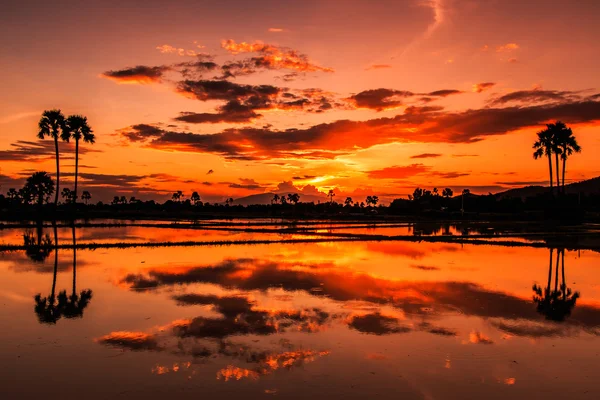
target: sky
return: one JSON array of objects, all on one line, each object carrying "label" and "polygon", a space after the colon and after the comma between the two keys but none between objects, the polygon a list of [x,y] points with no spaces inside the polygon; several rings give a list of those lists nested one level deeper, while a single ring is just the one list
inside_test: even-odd
[{"label": "sky", "polygon": [[[163,201],[178,189],[188,196],[195,190],[209,203],[269,192],[321,195],[332,188],[339,197],[363,201],[367,195],[378,195],[384,203],[411,194],[416,187],[469,189],[474,193],[488,193],[531,184],[547,184],[547,162],[532,159],[534,136],[548,121],[561,120],[571,126],[583,151],[568,160],[567,181],[578,181],[600,175],[596,154],[600,151],[600,92],[598,76],[600,57],[600,1],[488,0],[304,1],[300,2],[223,0],[217,1],[24,1],[3,2],[0,24],[0,192],[19,186],[33,171],[55,172],[53,142],[36,138],[38,121],[43,110],[58,108],[66,115],[85,114],[96,135],[97,144],[80,146],[80,189],[92,192],[92,200],[109,200],[116,194]],[[72,144],[61,143],[61,186],[72,186],[74,167]]]}]

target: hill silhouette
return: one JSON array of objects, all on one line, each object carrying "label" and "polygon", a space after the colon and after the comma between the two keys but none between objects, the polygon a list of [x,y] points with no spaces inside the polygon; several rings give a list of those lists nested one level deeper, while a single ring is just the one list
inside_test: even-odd
[{"label": "hill silhouette", "polygon": [[261,204],[263,205],[270,204],[275,194],[282,196],[286,196],[291,193],[296,193],[300,195],[300,201],[303,202],[308,203],[312,202],[317,203],[321,202],[322,203],[329,201],[324,193],[323,196],[308,195],[298,192],[286,192],[282,193],[268,192],[266,193],[255,194],[235,199],[232,204],[235,205],[242,205],[244,206]]},{"label": "hill silhouette", "polygon": [[[597,177],[565,185],[565,190],[567,194],[576,194],[580,193],[585,195],[592,194],[600,194],[600,176]],[[495,196],[501,199],[504,198],[524,198],[536,196],[540,194],[546,193],[549,191],[549,187],[536,185],[537,186],[529,186],[518,188],[496,193]]]}]

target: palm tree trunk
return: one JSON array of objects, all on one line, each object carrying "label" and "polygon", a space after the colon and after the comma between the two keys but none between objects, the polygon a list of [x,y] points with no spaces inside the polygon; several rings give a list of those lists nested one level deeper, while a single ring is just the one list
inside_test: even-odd
[{"label": "palm tree trunk", "polygon": [[566,162],[566,155],[564,159],[563,157],[562,175],[562,189],[563,195],[565,192],[565,180]]},{"label": "palm tree trunk", "polygon": [[550,292],[551,281],[552,273],[552,264],[553,252],[553,248],[550,249],[549,268],[549,272],[548,279],[547,290],[546,290],[549,295]]},{"label": "palm tree trunk", "polygon": [[556,292],[558,289],[558,284],[559,262],[560,250],[557,250],[556,264],[555,267],[555,286],[554,291]]},{"label": "palm tree trunk", "polygon": [[567,299],[566,298],[566,292],[565,273],[565,265],[564,267],[565,259],[565,251],[563,248],[561,257],[562,269],[562,284],[561,289],[563,293],[563,298]]},{"label": "palm tree trunk", "polygon": [[549,172],[550,184],[551,193],[553,193],[553,179],[552,164],[552,160],[550,155],[548,155],[549,168]]},{"label": "palm tree trunk", "polygon": [[55,143],[55,147],[56,169],[56,183],[55,202],[55,206],[57,206],[58,202],[59,195],[60,189],[59,179],[60,179],[59,157],[58,140],[58,135],[57,133],[54,137]]},{"label": "palm tree trunk", "polygon": [[559,191],[560,187],[560,178],[559,171],[560,167],[559,162],[558,153],[555,153],[555,158],[556,166],[555,164],[556,172],[556,177],[557,187],[557,191]]},{"label": "palm tree trunk", "polygon": [[74,180],[75,178],[74,185],[74,195],[73,202],[74,208],[77,201],[77,194],[78,174],[78,147],[79,141],[80,140],[76,139],[75,152],[75,175]]},{"label": "palm tree trunk", "polygon": [[76,232],[74,224],[72,227],[73,253],[73,276],[72,289],[73,297],[76,293]]},{"label": "palm tree trunk", "polygon": [[54,236],[55,246],[54,252],[55,252],[54,268],[53,279],[51,295],[51,304],[53,304],[54,303],[55,293],[57,274],[58,262],[58,237],[57,230],[56,221],[53,221]]}]

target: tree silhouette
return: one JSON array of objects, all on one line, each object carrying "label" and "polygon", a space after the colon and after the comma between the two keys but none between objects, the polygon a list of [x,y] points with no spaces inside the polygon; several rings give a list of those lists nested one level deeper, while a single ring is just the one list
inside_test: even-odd
[{"label": "tree silhouette", "polygon": [[571,128],[566,127],[562,122],[559,121],[555,124],[557,132],[557,139],[558,145],[561,151],[562,167],[562,192],[565,193],[565,185],[566,163],[567,159],[574,153],[581,153],[581,148],[572,132]]},{"label": "tree silhouette", "polygon": [[[579,292],[573,293],[571,289],[567,288],[565,277],[565,260],[564,262],[565,253],[565,249],[557,249],[555,271],[555,279],[554,290],[551,289],[552,279],[552,262],[553,250],[551,247],[550,252],[548,282],[545,289],[538,285],[534,284],[532,288],[534,292],[533,300],[537,305],[537,311],[542,314],[548,319],[554,321],[562,321],[571,314],[572,309],[575,307],[577,300],[580,296]],[[562,260],[562,282],[559,289],[558,283],[559,260]]]},{"label": "tree silhouette", "polygon": [[54,220],[53,224],[54,236],[54,245],[55,243],[54,252],[54,264],[53,279],[51,293],[48,297],[41,297],[41,294],[37,294],[34,298],[35,302],[34,310],[40,323],[55,324],[61,316],[61,310],[65,303],[59,303],[57,304],[55,295],[58,261],[58,237],[56,223]]},{"label": "tree silhouette", "polygon": [[287,196],[289,202],[296,204],[299,202],[300,196],[298,193],[289,193]]},{"label": "tree silhouette", "polygon": [[280,196],[277,194],[275,194],[272,199],[271,201],[272,205],[274,203],[278,203],[280,199]]},{"label": "tree silhouette", "polygon": [[452,189],[448,188],[444,188],[442,192],[442,196],[446,198],[451,198],[453,196],[453,192]]},{"label": "tree silhouette", "polygon": [[47,201],[54,191],[54,183],[49,175],[45,172],[36,172],[26,179],[25,187],[30,194],[33,199],[37,200],[38,205],[41,207],[44,201],[48,202]]},{"label": "tree silhouette", "polygon": [[553,192],[553,181],[552,160],[553,148],[552,133],[547,129],[537,132],[537,139],[534,144],[533,147],[535,150],[533,154],[534,159],[542,158],[542,157],[546,156],[548,160],[549,172],[550,191]]},{"label": "tree silhouette", "polygon": [[58,139],[63,134],[66,129],[64,116],[59,109],[48,110],[44,111],[38,125],[38,138],[43,139],[47,137],[51,137],[54,139],[55,147],[56,171],[56,183],[55,202],[55,206],[58,205],[58,199],[60,187],[60,169],[59,156]]},{"label": "tree silhouette", "polygon": [[351,197],[347,197],[344,202],[345,206],[348,207],[349,207],[354,203]]},{"label": "tree silhouette", "polygon": [[329,197],[330,201],[330,203],[333,203],[333,198],[335,195],[335,193],[333,189],[330,189],[328,192],[327,196]]},{"label": "tree silhouette", "polygon": [[379,199],[378,200],[378,196],[367,196],[365,201],[368,207],[369,206],[375,206],[377,203]]},{"label": "tree silhouette", "polygon": [[436,187],[434,187],[432,193],[433,191],[433,195],[435,196],[438,196],[439,194],[438,188]]},{"label": "tree silhouette", "polygon": [[66,203],[70,203],[73,202],[74,193],[69,189],[67,188],[63,188],[61,195]]},{"label": "tree silhouette", "polygon": [[64,305],[61,309],[63,315],[67,318],[82,318],[84,310],[89,304],[92,298],[92,292],[90,289],[82,290],[78,296],[76,289],[76,279],[77,261],[76,250],[77,252],[76,243],[76,231],[74,226],[72,226],[73,256],[73,264],[72,268],[73,272],[72,289],[72,294],[68,297],[65,291],[60,292],[58,296],[58,303]]},{"label": "tree silhouette", "polygon": [[200,201],[201,200],[199,195],[198,192],[194,191],[191,196],[190,199],[194,204],[194,205],[198,205]]},{"label": "tree silhouette", "polygon": [[95,143],[95,136],[87,121],[87,117],[80,115],[71,115],[66,120],[66,129],[63,129],[61,137],[63,140],[68,142],[71,138],[75,140],[75,163],[74,186],[73,203],[76,203],[77,199],[78,185],[78,165],[79,141],[82,140],[86,143],[93,144]]},{"label": "tree silhouette", "polygon": [[88,203],[90,199],[91,201],[91,195],[89,191],[83,191],[81,197],[83,201],[84,201],[87,206]]},{"label": "tree silhouette", "polygon": [[182,197],[184,196],[182,191],[179,190],[179,191],[174,192],[172,195],[172,200],[177,202],[181,202]]},{"label": "tree silhouette", "polygon": [[28,232],[23,235],[23,239],[25,248],[25,253],[28,258],[35,262],[42,262],[46,260],[52,252],[53,246],[52,240],[48,234],[43,235],[42,221],[38,221],[37,228],[37,238],[32,232]]}]

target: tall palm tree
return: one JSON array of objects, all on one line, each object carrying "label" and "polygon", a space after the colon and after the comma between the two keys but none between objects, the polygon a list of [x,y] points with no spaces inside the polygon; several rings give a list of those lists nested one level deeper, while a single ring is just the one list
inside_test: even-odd
[{"label": "tall palm tree", "polygon": [[95,144],[95,136],[87,121],[87,117],[80,115],[70,115],[66,121],[66,128],[62,133],[61,137],[63,140],[68,142],[70,138],[75,139],[75,165],[74,186],[73,203],[76,203],[77,199],[78,185],[78,164],[79,142],[82,139],[84,143]]},{"label": "tall palm tree", "polygon": [[[581,153],[581,148],[572,132],[571,128],[564,126],[564,129],[561,129],[558,134],[558,143],[560,147],[561,151],[561,158],[563,163],[562,168],[562,192],[565,193],[565,182],[566,164],[567,158],[571,156],[574,153]],[[556,122],[562,124],[561,122]]]},{"label": "tall palm tree", "polygon": [[549,172],[550,190],[553,194],[553,177],[552,164],[553,144],[551,132],[547,129],[537,132],[537,139],[533,146],[534,150],[533,156],[535,160],[536,159],[546,156],[548,158]]},{"label": "tall palm tree", "polygon": [[[570,141],[569,137],[574,138],[572,135],[572,131],[561,121],[557,121],[552,124],[547,124],[547,129],[550,133],[552,142],[553,150],[555,156],[556,166],[556,174],[557,188],[560,188],[559,161],[559,156],[563,159],[563,143],[568,141]],[[564,158],[563,169],[564,171],[564,163],[566,163],[566,158]],[[575,144],[579,147],[577,143],[575,140]],[[570,149],[572,154],[573,150],[574,149]]]},{"label": "tall palm tree", "polygon": [[38,129],[39,127],[37,138],[42,139],[47,137],[51,137],[54,139],[55,147],[56,169],[56,180],[55,203],[55,207],[58,203],[58,199],[60,188],[60,184],[59,182],[60,176],[58,140],[60,136],[64,133],[66,129],[64,116],[59,109],[45,110],[38,124]]}]

